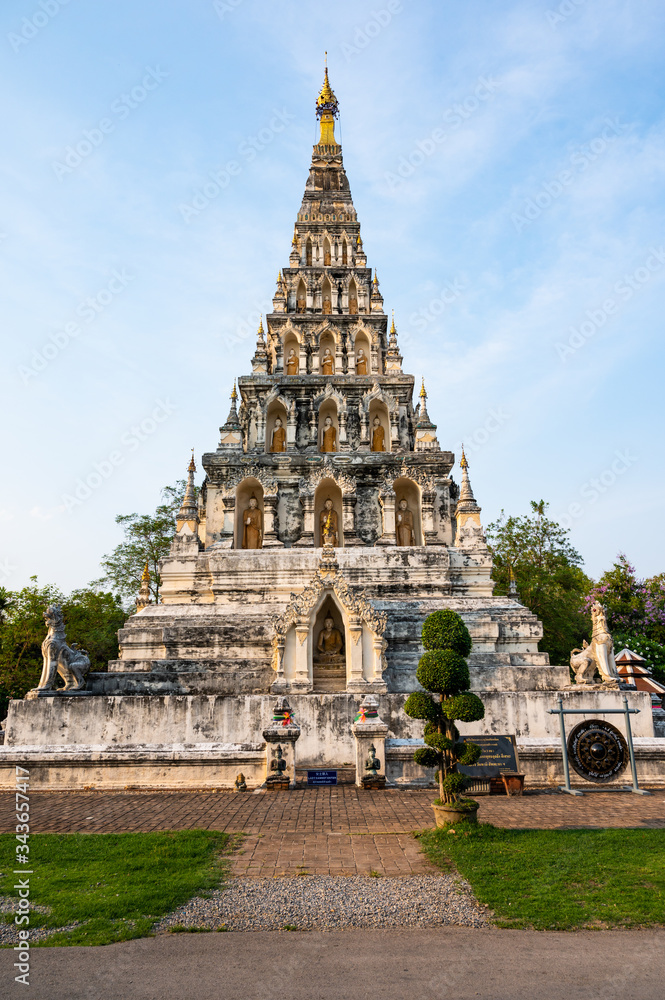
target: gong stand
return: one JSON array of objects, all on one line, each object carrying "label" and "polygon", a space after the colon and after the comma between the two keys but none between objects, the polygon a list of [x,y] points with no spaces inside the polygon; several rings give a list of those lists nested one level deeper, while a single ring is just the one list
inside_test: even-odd
[{"label": "gong stand", "polygon": [[[629,708],[627,698],[624,694],[623,699],[623,709],[606,709],[597,711],[599,715],[618,714],[625,716],[625,724],[632,778],[632,786],[623,786],[621,790],[641,795],[650,795],[651,792],[639,788],[636,767],[634,749],[630,719],[630,714],[639,714],[639,709]],[[590,715],[594,713],[590,710],[570,709],[563,709],[563,699],[558,697],[558,708],[548,710],[548,714],[555,714],[559,716],[562,746],[562,755],[565,785],[559,787],[560,791],[576,796],[580,796],[584,793],[571,787],[568,751],[564,715]]]}]

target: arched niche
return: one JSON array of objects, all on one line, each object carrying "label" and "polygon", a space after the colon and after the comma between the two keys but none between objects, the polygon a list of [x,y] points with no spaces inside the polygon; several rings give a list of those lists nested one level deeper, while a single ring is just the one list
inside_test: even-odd
[{"label": "arched niche", "polygon": [[313,254],[312,241],[308,236],[305,246],[305,266],[311,267],[313,263]]},{"label": "arched niche", "polygon": [[[313,614],[310,649],[311,663],[312,691],[321,693],[346,691],[347,682],[347,655],[349,640],[346,618],[333,593],[326,592]],[[332,629],[326,632],[326,619],[332,619]],[[341,648],[336,652],[332,652],[341,642]]]},{"label": "arched niche", "polygon": [[322,311],[323,315],[332,315],[332,300],[333,292],[331,283],[327,276],[323,279],[322,288]]},{"label": "arched niche", "polygon": [[248,477],[239,482],[236,493],[235,513],[236,511],[234,547],[238,549],[244,548],[245,529],[244,518],[245,513],[250,507],[250,499],[253,495],[257,501],[257,506],[261,513],[260,524],[262,531],[259,547],[262,547],[263,535],[265,528],[265,518],[263,494],[263,488],[258,480],[252,477]]},{"label": "arched niche", "polygon": [[342,237],[342,243],[341,247],[342,255],[342,259],[341,261],[342,265],[347,265],[349,256],[348,251],[348,245],[346,239]]},{"label": "arched niche", "polygon": [[398,519],[400,503],[404,498],[407,502],[408,508],[413,516],[413,533],[415,537],[413,544],[423,546],[421,499],[421,489],[413,480],[403,477],[394,480],[393,488],[395,496],[395,519],[396,541],[398,537],[398,531],[399,523]]},{"label": "arched niche", "polygon": [[334,480],[327,478],[322,480],[315,492],[314,501],[314,541],[315,547],[323,547],[323,541],[321,527],[321,517],[326,508],[326,499],[332,500],[332,510],[336,516],[337,526],[337,547],[343,547],[343,520],[342,495],[341,490]]},{"label": "arched niche", "polygon": [[[336,370],[336,344],[333,334],[330,330],[326,330],[321,336],[319,342],[319,370],[320,374],[335,374]],[[332,359],[332,372],[324,371],[324,358],[327,358],[326,351],[328,350]]]},{"label": "arched niche", "polygon": [[331,246],[330,241],[326,235],[323,242],[323,262],[324,266],[331,266],[332,262],[331,257]]},{"label": "arched niche", "polygon": [[[288,331],[284,338],[283,363],[284,375],[291,375],[300,374],[300,344],[296,334],[292,331]],[[297,362],[296,370],[289,372],[289,359],[292,349],[294,352],[294,357]]]},{"label": "arched niche", "polygon": [[371,353],[369,337],[364,330],[360,330],[356,335],[354,342],[354,358],[356,374],[363,375],[371,375]]},{"label": "arched niche", "polygon": [[349,306],[348,307],[348,311],[350,315],[358,315],[358,289],[354,278],[352,277],[349,284],[348,299]]},{"label": "arched niche", "polygon": [[[388,409],[385,403],[377,399],[371,400],[369,411],[369,429],[370,447],[372,451],[378,451],[391,452],[391,440],[390,423]],[[383,429],[383,449],[374,448],[374,418],[378,418],[380,427]]]},{"label": "arched niche", "polygon": [[339,421],[336,403],[333,399],[328,399],[323,402],[319,408],[318,427],[318,443],[319,451],[323,452],[324,446],[324,435],[326,427],[326,418],[330,417],[335,431],[334,440],[335,446],[334,451],[339,452]]},{"label": "arched niche", "polygon": [[296,298],[296,312],[303,315],[306,311],[307,295],[305,284],[301,277],[297,287]]},{"label": "arched niche", "polygon": [[286,451],[286,436],[288,415],[285,406],[281,401],[276,399],[271,402],[268,408],[266,419],[266,430],[265,449],[266,453],[273,453],[273,437],[275,430],[279,427],[276,423],[277,419],[281,420],[281,428],[284,432],[283,436],[283,447],[275,450],[278,451]]}]

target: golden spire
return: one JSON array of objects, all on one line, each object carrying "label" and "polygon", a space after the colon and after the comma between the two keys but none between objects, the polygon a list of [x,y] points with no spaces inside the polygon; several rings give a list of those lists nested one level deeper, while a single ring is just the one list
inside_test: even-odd
[{"label": "golden spire", "polygon": [[191,449],[192,454],[190,462],[188,468],[188,472],[192,472],[192,473],[196,471],[196,467],[194,457],[194,448]]},{"label": "golden spire", "polygon": [[362,240],[360,234],[361,233],[358,233],[356,242],[357,246],[357,247],[362,248]]},{"label": "golden spire", "polygon": [[295,247],[297,246],[297,228],[295,224],[294,225],[294,231],[292,241],[292,246]]},{"label": "golden spire", "polygon": [[462,446],[462,450],[460,462],[460,467],[464,470],[468,469],[468,462],[465,455],[463,444]]},{"label": "golden spire", "polygon": [[264,330],[262,320],[262,316],[261,316],[259,325],[257,333],[257,339],[259,339],[263,340],[264,336]]},{"label": "golden spire", "polygon": [[375,272],[373,282],[373,284],[377,289],[379,284],[378,279],[378,275],[376,270],[375,268]]},{"label": "golden spire", "polygon": [[147,557],[146,559],[145,566],[141,578],[141,583],[150,582],[149,561]]},{"label": "golden spire", "polygon": [[325,57],[325,63],[324,82],[316,102],[316,114],[320,121],[320,129],[319,146],[337,146],[334,132],[334,119],[339,115],[339,105],[336,97],[330,86],[327,63],[327,51]]},{"label": "golden spire", "polygon": [[394,309],[392,309],[392,319],[390,331],[390,334],[395,335],[396,333],[395,323],[394,316]]},{"label": "golden spire", "polygon": [[238,397],[236,387],[236,383],[234,379],[232,392],[230,396],[230,397],[234,404],[235,404],[236,401]]},{"label": "golden spire", "polygon": [[419,394],[420,399],[424,402],[427,398],[427,394],[425,388],[424,377],[422,377],[421,386],[421,388]]}]

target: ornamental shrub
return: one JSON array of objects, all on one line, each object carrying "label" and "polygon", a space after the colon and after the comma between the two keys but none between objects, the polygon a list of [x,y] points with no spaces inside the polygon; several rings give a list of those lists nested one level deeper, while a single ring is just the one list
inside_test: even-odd
[{"label": "ornamental shrub", "polygon": [[465,658],[470,654],[472,646],[472,640],[467,628],[460,616],[451,610],[443,609],[429,615],[423,624],[421,636],[425,650],[453,650]]},{"label": "ornamental shrub", "polygon": [[476,744],[460,740],[455,721],[472,722],[484,718],[484,707],[480,698],[468,690],[470,681],[468,666],[464,657],[472,650],[471,638],[460,616],[446,608],[432,614],[424,621],[421,637],[426,651],[420,659],[416,677],[425,690],[412,693],[405,703],[406,715],[426,721],[424,736],[426,746],[414,751],[414,761],[421,766],[437,768],[441,802],[457,803],[469,780],[457,770],[459,764],[470,766],[477,763],[482,749]]}]

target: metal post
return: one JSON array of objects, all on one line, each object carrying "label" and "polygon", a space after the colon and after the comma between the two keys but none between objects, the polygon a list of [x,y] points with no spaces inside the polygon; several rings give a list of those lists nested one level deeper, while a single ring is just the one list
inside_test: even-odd
[{"label": "metal post", "polygon": [[623,789],[641,795],[651,795],[649,791],[640,789],[638,783],[635,758],[629,709],[626,694],[623,697],[625,720],[626,729],[632,777],[632,787]]},{"label": "metal post", "polygon": [[565,785],[559,786],[559,790],[575,796],[583,796],[581,791],[572,789],[570,783],[570,777],[564,717],[563,702],[561,696],[558,699],[558,710],[562,743],[562,757]]}]

